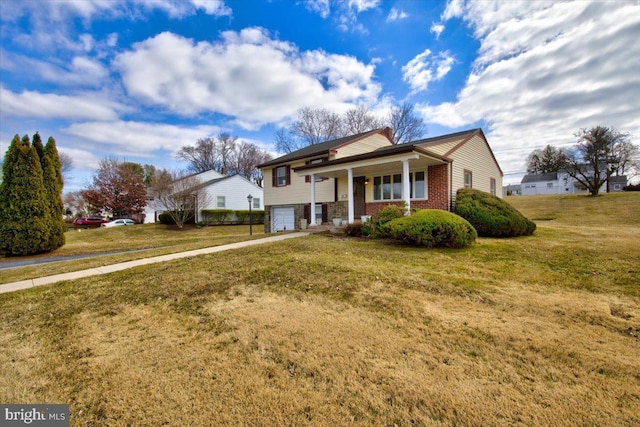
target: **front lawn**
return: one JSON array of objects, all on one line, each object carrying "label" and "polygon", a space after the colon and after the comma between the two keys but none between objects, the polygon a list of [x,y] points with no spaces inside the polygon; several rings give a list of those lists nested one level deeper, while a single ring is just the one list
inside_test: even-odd
[{"label": "front lawn", "polygon": [[[640,424],[640,256],[638,249],[640,197],[636,194],[595,198],[508,198],[528,218],[533,210],[545,216],[533,236],[510,239],[481,239],[467,250],[412,248],[377,240],[317,235],[129,270],[0,296],[0,348],[0,401],[70,403],[72,426],[243,425],[357,425],[430,425],[434,426],[573,425],[627,426]],[[594,212],[604,220],[595,224],[584,212]]]}]

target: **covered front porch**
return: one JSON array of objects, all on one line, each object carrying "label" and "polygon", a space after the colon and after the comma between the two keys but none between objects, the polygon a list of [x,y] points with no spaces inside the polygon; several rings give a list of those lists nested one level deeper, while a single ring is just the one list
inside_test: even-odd
[{"label": "covered front porch", "polygon": [[[315,212],[316,202],[316,182],[329,178],[335,179],[335,204],[346,203],[346,221],[351,224],[362,215],[371,215],[381,208],[389,204],[403,205],[409,213],[412,207],[424,208],[428,207],[449,210],[449,170],[450,160],[410,145],[389,147],[371,153],[302,166],[293,170],[299,176],[309,176],[307,180],[310,184],[310,212]],[[309,217],[309,226],[317,226],[316,214]]]}]

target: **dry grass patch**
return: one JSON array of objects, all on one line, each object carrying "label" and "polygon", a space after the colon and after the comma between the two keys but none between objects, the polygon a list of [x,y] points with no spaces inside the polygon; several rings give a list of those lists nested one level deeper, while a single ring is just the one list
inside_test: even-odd
[{"label": "dry grass patch", "polygon": [[72,425],[274,425],[372,425],[491,426],[514,425],[592,425],[625,426],[640,424],[640,284],[636,272],[640,257],[628,236],[639,224],[626,224],[626,219],[603,232],[565,223],[542,224],[534,236],[507,240],[481,239],[477,245],[462,251],[409,248],[374,240],[315,236],[139,268],[134,270],[0,296],[3,353],[0,357],[0,401],[70,402]]},{"label": "dry grass patch", "polygon": [[123,253],[29,266],[4,270],[0,270],[0,284],[5,283],[92,268],[144,258],[232,243],[265,237],[262,226],[258,225],[254,227],[253,236],[249,236],[249,226],[234,226],[186,227],[182,230],[159,224],[145,224],[131,227],[117,227],[106,229],[92,229],[70,230],[65,234],[67,243],[57,250],[44,254],[24,257],[0,258],[0,265],[16,260],[31,259],[44,259],[63,256],[100,254],[109,252],[128,251]]}]

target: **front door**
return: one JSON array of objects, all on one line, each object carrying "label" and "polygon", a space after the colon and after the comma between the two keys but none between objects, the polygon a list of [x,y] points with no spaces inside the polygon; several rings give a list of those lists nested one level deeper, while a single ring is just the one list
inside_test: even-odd
[{"label": "front door", "polygon": [[359,219],[361,216],[366,214],[365,203],[365,179],[364,175],[359,177],[354,177],[354,215],[355,219]]}]

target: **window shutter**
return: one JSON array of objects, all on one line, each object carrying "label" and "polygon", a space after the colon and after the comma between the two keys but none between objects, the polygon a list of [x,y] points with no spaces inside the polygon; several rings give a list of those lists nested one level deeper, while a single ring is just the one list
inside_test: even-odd
[{"label": "window shutter", "polygon": [[311,182],[310,175],[306,175],[305,178],[305,183],[309,183]]},{"label": "window shutter", "polygon": [[305,204],[303,208],[303,217],[309,221],[310,223],[310,206],[309,204]]},{"label": "window shutter", "polygon": [[277,173],[277,168],[275,167],[273,168],[272,169],[272,187],[276,187],[277,185],[276,177]]},{"label": "window shutter", "polygon": [[328,222],[328,205],[326,204],[322,204],[322,222],[324,223]]},{"label": "window shutter", "polygon": [[286,185],[290,185],[291,183],[290,171],[290,167],[288,164],[286,167]]}]

